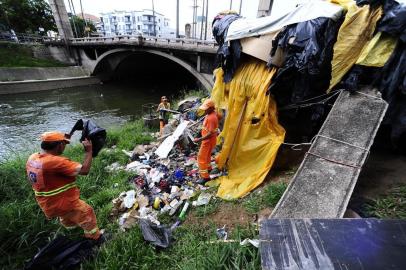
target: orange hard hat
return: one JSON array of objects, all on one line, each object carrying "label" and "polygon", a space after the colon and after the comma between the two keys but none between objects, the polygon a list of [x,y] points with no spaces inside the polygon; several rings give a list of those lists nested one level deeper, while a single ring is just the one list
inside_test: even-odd
[{"label": "orange hard hat", "polygon": [[209,108],[215,108],[215,104],[213,100],[211,99],[206,99],[203,103],[199,108],[201,110],[207,110]]},{"label": "orange hard hat", "polygon": [[56,131],[51,131],[49,132],[44,132],[41,136],[41,141],[48,142],[52,142],[63,141],[67,143],[70,143],[70,141],[69,139],[64,133]]}]

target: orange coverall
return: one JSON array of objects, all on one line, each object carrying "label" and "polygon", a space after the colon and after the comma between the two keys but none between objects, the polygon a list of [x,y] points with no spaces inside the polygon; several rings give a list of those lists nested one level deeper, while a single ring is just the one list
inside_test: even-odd
[{"label": "orange coverall", "polygon": [[84,231],[85,237],[97,240],[100,236],[100,232],[97,226],[97,220],[93,208],[83,201],[79,199],[80,193],[79,188],[75,185],[76,176],[79,172],[81,168],[81,164],[76,162],[71,161],[65,157],[57,156],[45,153],[36,153],[30,156],[26,164],[26,169],[29,180],[35,193],[36,199],[40,207],[48,219],[58,217],[62,225],[67,228],[81,227]]},{"label": "orange coverall", "polygon": [[203,128],[201,132],[201,136],[206,136],[210,132],[214,132],[210,137],[206,139],[201,142],[200,150],[199,150],[197,158],[199,169],[199,171],[201,178],[208,179],[209,177],[209,170],[211,170],[211,154],[216,144],[217,137],[218,119],[216,112],[212,112],[206,116],[203,123]]}]

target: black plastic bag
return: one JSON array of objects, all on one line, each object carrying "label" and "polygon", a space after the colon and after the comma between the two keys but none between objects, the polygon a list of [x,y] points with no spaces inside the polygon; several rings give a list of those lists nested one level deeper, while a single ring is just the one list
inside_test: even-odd
[{"label": "black plastic bag", "polygon": [[[396,147],[404,148],[406,143],[402,142],[406,136],[406,43],[399,42],[395,50],[386,64],[381,70],[379,80],[377,80],[377,85],[382,94],[382,98],[389,104],[383,123],[391,125],[391,138],[393,146]],[[406,148],[401,150],[406,151]]]},{"label": "black plastic bag", "polygon": [[170,229],[165,226],[159,225],[157,225],[153,223],[148,220],[143,219],[139,219],[139,223],[144,239],[149,242],[153,245],[161,248],[165,248],[169,247],[172,241],[172,234]]},{"label": "black plastic bag", "polygon": [[[329,85],[331,74],[331,61],[333,54],[333,46],[336,40],[339,27],[341,24],[342,20],[335,21],[329,18],[320,17],[315,19],[294,24],[288,26],[274,38],[271,54],[273,58],[278,50],[282,50],[285,60],[281,68],[279,68],[276,75],[273,79],[269,89],[270,93],[274,96],[279,106],[300,102],[306,99],[323,94]],[[267,66],[273,66],[272,57]]]},{"label": "black plastic bag", "polygon": [[85,139],[89,139],[92,143],[92,157],[96,157],[104,145],[106,141],[106,130],[103,128],[99,127],[91,120],[86,120],[84,121],[81,119],[76,122],[70,133],[71,136],[76,130],[82,130],[82,134],[80,140],[80,142],[84,141]]},{"label": "black plastic bag", "polygon": [[219,15],[214,18],[212,25],[213,35],[219,45],[216,58],[216,65],[222,67],[224,71],[224,76],[223,81],[227,83],[231,81],[234,74],[238,66],[241,55],[242,48],[239,40],[233,40],[226,44],[225,41],[230,24],[237,19],[242,18],[237,14],[229,14],[227,15]]},{"label": "black plastic bag", "polygon": [[406,4],[393,0],[386,0],[383,6],[384,14],[378,23],[377,28],[377,32],[384,32],[396,37],[398,37],[404,42],[406,42]]},{"label": "black plastic bag", "polygon": [[25,270],[42,270],[55,269],[60,270],[73,269],[77,269],[82,262],[90,258],[94,255],[93,247],[95,246],[93,240],[85,239],[76,240],[72,240],[65,236],[59,236],[44,247],[25,265]]}]

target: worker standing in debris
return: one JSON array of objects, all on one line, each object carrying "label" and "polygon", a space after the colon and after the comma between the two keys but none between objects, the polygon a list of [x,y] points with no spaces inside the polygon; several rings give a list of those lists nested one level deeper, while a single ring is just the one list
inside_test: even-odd
[{"label": "worker standing in debris", "polygon": [[199,109],[205,111],[205,117],[201,133],[202,137],[193,139],[196,142],[201,142],[200,149],[197,158],[199,169],[201,179],[197,182],[200,184],[204,184],[210,180],[209,172],[211,169],[211,154],[216,144],[218,129],[218,119],[217,115],[215,111],[215,106],[214,101],[210,99],[206,99]]},{"label": "worker standing in debris", "polygon": [[41,135],[41,144],[42,152],[32,154],[29,158],[26,164],[26,169],[28,177],[34,191],[36,199],[40,207],[48,219],[58,217],[62,225],[67,228],[81,227],[84,231],[85,237],[92,239],[101,241],[100,237],[101,233],[98,228],[95,214],[93,208],[83,201],[79,199],[80,192],[75,183],[76,175],[86,175],[89,173],[92,161],[92,142],[86,139],[82,143],[84,147],[85,155],[83,164],[78,163],[61,156],[65,149],[66,145],[70,143],[68,136],[60,132],[46,132]]},{"label": "worker standing in debris", "polygon": [[168,123],[169,117],[169,113],[166,111],[164,110],[169,110],[170,108],[170,104],[167,99],[166,96],[162,96],[161,99],[161,103],[158,105],[157,112],[159,112],[160,130],[160,135],[162,136],[163,129],[166,124]]}]

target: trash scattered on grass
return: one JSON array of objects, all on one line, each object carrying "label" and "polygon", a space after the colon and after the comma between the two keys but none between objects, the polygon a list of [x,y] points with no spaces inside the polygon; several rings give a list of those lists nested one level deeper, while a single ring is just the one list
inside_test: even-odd
[{"label": "trash scattered on grass", "polygon": [[208,193],[201,193],[196,201],[193,202],[193,206],[198,206],[207,205],[210,201],[211,197],[212,199],[212,194]]},{"label": "trash scattered on grass", "polygon": [[225,224],[222,228],[218,228],[216,231],[217,238],[221,240],[227,240],[228,236],[228,232],[227,232],[225,227],[227,226]]},{"label": "trash scattered on grass", "polygon": [[251,239],[247,238],[240,242],[241,247],[242,246],[248,246],[250,244],[255,247],[258,248],[259,248],[260,240],[258,239]]},{"label": "trash scattered on grass", "polygon": [[208,190],[209,188],[196,183],[200,179],[197,161],[197,153],[198,147],[192,141],[193,135],[199,131],[200,120],[196,121],[196,114],[191,113],[193,106],[197,108],[200,103],[192,100],[184,103],[185,113],[176,115],[177,119],[170,121],[169,127],[164,132],[165,139],[162,143],[156,142],[136,146],[132,151],[122,150],[122,152],[130,158],[127,165],[123,166],[116,162],[106,167],[106,171],[113,172],[123,170],[132,174],[127,180],[134,187],[130,190],[125,191],[112,201],[113,207],[109,217],[118,220],[120,228],[124,231],[134,226],[141,219],[149,222],[157,226],[161,224],[158,217],[163,214],[171,215],[174,222],[171,227],[176,229],[186,218],[188,209],[192,205],[196,207],[208,204],[213,196]]}]

